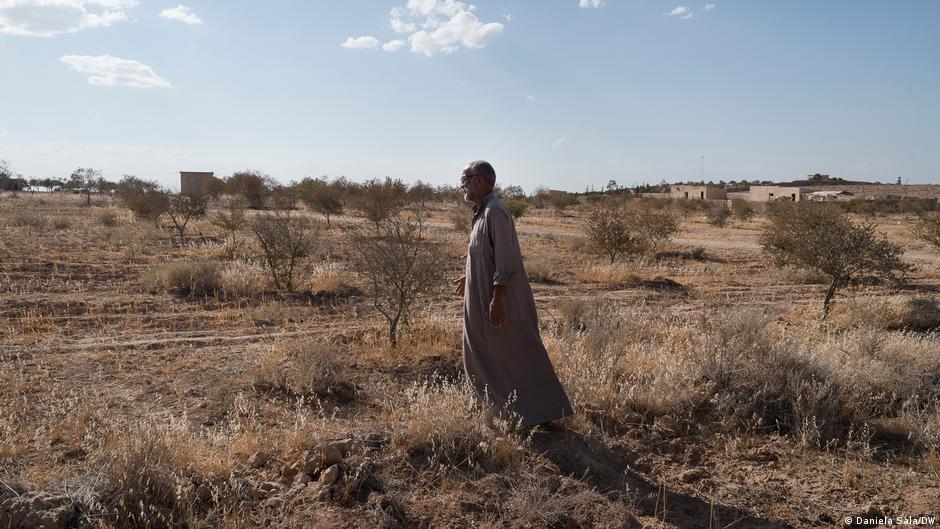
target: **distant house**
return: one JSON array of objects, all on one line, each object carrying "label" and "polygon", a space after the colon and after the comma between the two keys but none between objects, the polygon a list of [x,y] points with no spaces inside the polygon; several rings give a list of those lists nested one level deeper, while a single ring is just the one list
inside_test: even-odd
[{"label": "distant house", "polygon": [[795,201],[793,202],[801,201],[803,194],[807,193],[808,189],[797,186],[751,186],[748,192],[747,200],[755,202],[766,202],[784,200]]},{"label": "distant house", "polygon": [[804,200],[819,201],[827,201],[848,200],[854,197],[854,193],[843,190],[827,190],[823,191],[815,191],[804,194]]},{"label": "distant house", "polygon": [[710,186],[672,185],[670,189],[669,198],[678,199],[701,200],[723,200],[727,198],[726,190],[722,187]]},{"label": "distant house", "polygon": [[186,172],[180,171],[180,188],[182,194],[192,196],[201,196],[208,193],[215,178],[213,172]]}]

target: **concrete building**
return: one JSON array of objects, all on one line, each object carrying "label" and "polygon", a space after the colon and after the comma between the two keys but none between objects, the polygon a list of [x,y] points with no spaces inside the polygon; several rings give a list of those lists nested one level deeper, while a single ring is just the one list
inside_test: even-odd
[{"label": "concrete building", "polygon": [[182,194],[192,196],[199,196],[207,194],[212,183],[215,179],[213,172],[186,172],[180,171],[180,188]]},{"label": "concrete building", "polygon": [[725,189],[720,187],[710,186],[701,186],[673,185],[670,189],[669,197],[675,199],[708,200],[723,200],[727,198]]},{"label": "concrete building", "polygon": [[751,186],[748,192],[748,200],[756,202],[766,202],[780,200],[801,201],[803,194],[810,190],[804,187],[790,186]]}]

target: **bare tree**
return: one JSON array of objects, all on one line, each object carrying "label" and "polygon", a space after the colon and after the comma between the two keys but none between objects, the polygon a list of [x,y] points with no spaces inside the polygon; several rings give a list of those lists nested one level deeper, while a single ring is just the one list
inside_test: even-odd
[{"label": "bare tree", "polygon": [[275,210],[257,217],[249,224],[249,228],[261,248],[263,265],[271,277],[275,287],[279,290],[293,291],[294,274],[298,264],[312,252],[319,232],[318,226],[305,217],[293,217],[287,212]]},{"label": "bare tree", "polygon": [[644,249],[642,238],[632,230],[630,225],[627,221],[627,216],[622,207],[612,201],[605,201],[595,205],[589,212],[586,223],[586,229],[589,242],[589,248],[595,253],[608,257],[612,265],[618,256],[638,253]]},{"label": "bare tree", "polygon": [[74,192],[78,192],[86,196],[86,206],[91,206],[91,194],[96,192],[98,182],[102,180],[102,171],[90,168],[77,168],[70,176],[66,184],[67,188]]},{"label": "bare tree", "polygon": [[178,232],[181,244],[185,242],[184,236],[186,228],[190,220],[203,218],[207,215],[208,201],[208,196],[196,196],[186,195],[181,194],[173,194],[169,196],[169,206],[168,213],[172,222]]},{"label": "bare tree", "polygon": [[398,343],[399,325],[408,320],[416,300],[422,295],[438,291],[443,287],[445,255],[429,241],[423,219],[418,213],[408,218],[393,217],[384,219],[371,228],[359,226],[349,228],[347,232],[351,242],[353,263],[356,270],[370,286],[374,306],[387,319],[389,344],[395,349]]},{"label": "bare tree", "polygon": [[900,278],[912,268],[902,260],[903,248],[888,242],[883,234],[879,236],[873,223],[855,224],[844,214],[830,205],[781,203],[771,208],[768,217],[770,222],[764,229],[760,239],[761,248],[771,257],[778,266],[791,265],[801,268],[816,270],[827,276],[830,282],[822,306],[822,319],[827,317],[834,294],[859,275],[868,274],[886,278]]}]

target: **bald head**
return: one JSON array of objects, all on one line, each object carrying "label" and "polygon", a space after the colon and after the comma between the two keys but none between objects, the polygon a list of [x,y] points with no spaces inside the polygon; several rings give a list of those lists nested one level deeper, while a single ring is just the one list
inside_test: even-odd
[{"label": "bald head", "polygon": [[477,176],[486,182],[491,186],[494,186],[496,181],[496,174],[494,169],[489,162],[481,160],[471,162],[465,169],[464,172],[465,177]]}]

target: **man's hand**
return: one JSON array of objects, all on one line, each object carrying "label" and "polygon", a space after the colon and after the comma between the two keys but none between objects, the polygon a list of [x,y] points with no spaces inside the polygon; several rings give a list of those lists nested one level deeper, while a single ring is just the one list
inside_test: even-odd
[{"label": "man's hand", "polygon": [[452,282],[455,286],[454,293],[457,296],[463,297],[465,290],[466,276],[462,276]]},{"label": "man's hand", "polygon": [[488,320],[490,325],[495,328],[500,328],[506,323],[505,308],[505,301],[507,289],[506,285],[496,285],[493,292],[493,296],[489,305],[488,316]]}]

